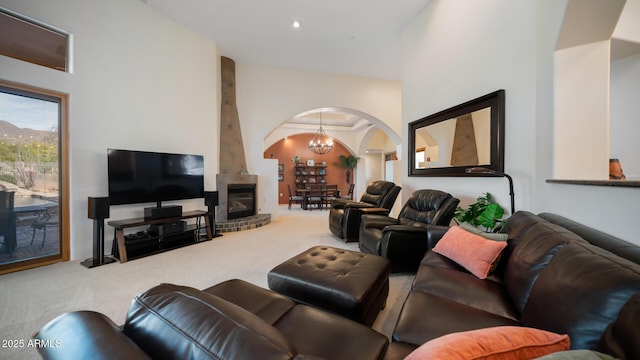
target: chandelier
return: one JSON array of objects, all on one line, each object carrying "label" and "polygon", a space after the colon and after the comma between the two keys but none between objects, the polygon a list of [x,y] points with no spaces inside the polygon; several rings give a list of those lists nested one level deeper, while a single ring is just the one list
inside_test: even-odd
[{"label": "chandelier", "polygon": [[333,139],[326,134],[322,126],[322,113],[320,113],[320,126],[314,136],[311,140],[308,145],[309,150],[317,154],[324,154],[330,152],[333,148]]}]

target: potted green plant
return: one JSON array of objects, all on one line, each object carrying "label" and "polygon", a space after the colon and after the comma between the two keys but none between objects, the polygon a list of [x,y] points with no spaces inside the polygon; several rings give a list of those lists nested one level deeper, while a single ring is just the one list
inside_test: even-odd
[{"label": "potted green plant", "polygon": [[488,232],[500,232],[504,226],[504,222],[502,219],[504,215],[504,210],[498,203],[494,202],[491,194],[488,192],[477,198],[475,203],[469,205],[467,209],[460,207],[457,208],[454,216],[457,221],[469,223],[475,227],[481,226]]},{"label": "potted green plant", "polygon": [[346,182],[347,184],[351,184],[351,170],[356,167],[359,158],[352,155],[348,156],[342,155],[340,155],[338,159],[339,159],[339,162],[335,163],[335,165],[341,168],[345,169]]}]

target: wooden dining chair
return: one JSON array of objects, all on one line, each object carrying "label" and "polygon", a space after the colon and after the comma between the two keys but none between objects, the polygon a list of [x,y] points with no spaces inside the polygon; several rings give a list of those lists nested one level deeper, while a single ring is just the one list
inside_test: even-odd
[{"label": "wooden dining chair", "polygon": [[293,195],[291,191],[290,184],[287,184],[288,196],[289,196],[288,201],[288,209],[291,210],[291,207],[292,203],[297,203],[301,204],[301,208],[303,206],[304,198],[303,196],[299,195]]},{"label": "wooden dining chair", "polygon": [[321,209],[323,204],[324,185],[320,184],[311,184],[307,197],[306,203],[308,209],[311,209],[314,204],[318,209]]},{"label": "wooden dining chair", "polygon": [[331,205],[332,201],[336,199],[338,195],[338,185],[326,185],[325,192],[323,196],[323,204],[326,209],[328,209]]},{"label": "wooden dining chair", "polygon": [[343,195],[340,195],[340,198],[344,199],[353,200],[353,193],[355,184],[350,184],[348,189],[347,194]]}]

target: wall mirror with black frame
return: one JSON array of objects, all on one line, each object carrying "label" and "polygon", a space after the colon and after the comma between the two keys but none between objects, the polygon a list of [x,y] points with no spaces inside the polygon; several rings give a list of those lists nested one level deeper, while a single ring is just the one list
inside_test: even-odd
[{"label": "wall mirror with black frame", "polygon": [[505,95],[505,90],[499,90],[409,123],[409,176],[483,176],[476,174],[464,172],[468,167],[481,167],[502,173],[504,169],[504,127],[505,117],[504,113]]}]

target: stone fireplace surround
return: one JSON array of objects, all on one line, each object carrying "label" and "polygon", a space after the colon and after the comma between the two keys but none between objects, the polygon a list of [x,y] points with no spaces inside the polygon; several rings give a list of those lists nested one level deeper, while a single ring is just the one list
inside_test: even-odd
[{"label": "stone fireplace surround", "polygon": [[[243,142],[236,101],[235,63],[232,59],[222,56],[221,61],[221,96],[220,131],[219,137],[220,141],[220,173],[216,175],[216,189],[219,195],[219,203],[216,209],[216,222],[215,229],[216,233],[221,232],[240,231],[258,227],[269,223],[271,219],[271,214],[258,214],[258,202],[259,196],[258,175],[252,175],[248,174]],[[240,185],[245,184],[252,184],[256,186],[256,215],[230,220],[228,216],[228,184]]]},{"label": "stone fireplace surround", "polygon": [[257,188],[258,175],[227,174],[218,174],[216,177],[216,184],[219,195],[219,203],[216,209],[216,214],[215,233],[219,233],[234,232],[256,228],[270,223],[271,219],[271,214],[258,214],[247,217],[229,220],[227,212],[228,210],[228,184],[256,184],[256,199],[258,195]]}]

